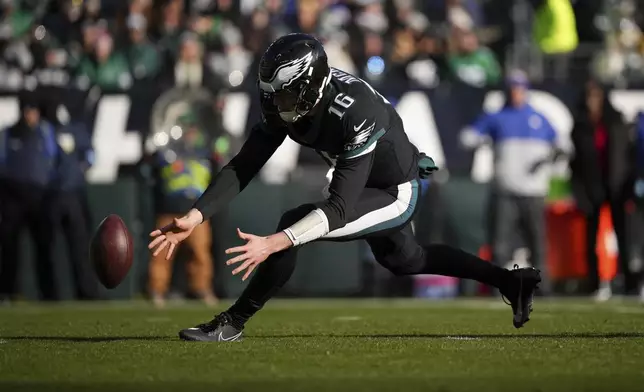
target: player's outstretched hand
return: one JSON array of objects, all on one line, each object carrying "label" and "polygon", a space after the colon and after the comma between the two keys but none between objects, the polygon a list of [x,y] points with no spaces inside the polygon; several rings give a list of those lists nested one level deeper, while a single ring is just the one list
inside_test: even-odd
[{"label": "player's outstretched hand", "polygon": [[155,257],[161,253],[167,247],[166,259],[170,258],[176,247],[180,242],[186,239],[199,224],[203,221],[203,217],[200,211],[193,209],[184,216],[180,218],[175,218],[172,223],[162,228],[156,230],[150,233],[150,236],[154,238],[147,247],[152,250]]},{"label": "player's outstretched hand", "polygon": [[227,261],[227,265],[235,264],[243,261],[243,263],[232,271],[232,275],[236,275],[246,269],[246,273],[243,275],[242,280],[245,281],[259,264],[264,261],[272,252],[270,248],[270,242],[268,237],[262,237],[245,233],[238,228],[237,231],[238,235],[242,240],[247,241],[245,245],[227,249],[225,254],[241,253],[241,254]]},{"label": "player's outstretched hand", "polygon": [[235,263],[244,262],[232,271],[232,275],[236,275],[245,270],[242,280],[245,281],[259,264],[266,260],[270,255],[290,247],[292,244],[288,237],[283,232],[277,233],[267,237],[263,237],[245,233],[238,228],[237,231],[238,235],[242,240],[247,241],[245,245],[227,249],[225,254],[241,253],[241,254],[227,261],[227,265],[237,264]]}]

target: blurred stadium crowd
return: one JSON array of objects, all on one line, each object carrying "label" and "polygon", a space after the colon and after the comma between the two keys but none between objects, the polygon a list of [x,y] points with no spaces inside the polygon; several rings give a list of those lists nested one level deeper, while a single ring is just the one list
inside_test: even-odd
[{"label": "blurred stadium crowd", "polygon": [[[168,134],[154,135],[146,160],[151,161],[150,184],[156,188],[157,226],[166,225],[206,188],[212,171],[229,159],[242,139],[225,131],[220,115],[227,93],[254,83],[258,59],[272,40],[288,32],[312,33],[324,42],[331,65],[360,76],[377,88],[400,89],[429,88],[452,81],[478,88],[502,86],[508,71],[521,68],[527,81],[576,80],[582,83],[591,76],[600,82],[623,86],[644,80],[644,8],[637,1],[499,0],[2,0],[0,24],[0,91],[20,93],[22,119],[0,135],[1,223],[0,296],[7,299],[17,292],[15,277],[19,262],[17,226],[27,226],[35,239],[39,269],[38,280],[43,299],[56,299],[55,287],[48,280],[52,264],[50,227],[54,221],[64,223],[78,287],[78,298],[99,298],[85,254],[91,226],[84,188],[84,173],[93,162],[91,137],[82,119],[63,120],[55,109],[62,90],[77,89],[91,97],[93,91],[112,92],[127,91],[137,86],[152,86],[168,93],[157,121],[173,123]],[[210,253],[210,228],[205,225],[190,244],[194,259],[187,270],[192,293],[209,303],[217,302],[212,288],[213,262]],[[169,288],[172,266],[167,260],[150,261],[148,291],[155,303],[162,304]],[[168,116],[177,100],[204,102],[210,117],[208,130],[200,126],[199,112]],[[633,170],[622,179],[592,174],[598,183],[580,181],[591,188],[619,182],[620,189],[637,176]],[[604,127],[612,129],[614,124],[635,129],[610,110],[610,118],[598,115]],[[41,140],[30,149],[21,128],[41,129]],[[609,200],[613,209],[623,210],[628,197],[601,195],[596,198]],[[610,298],[610,290],[597,281],[590,285],[597,297]],[[636,272],[628,276],[628,292],[639,290]],[[599,221],[595,199],[587,214],[589,221]],[[591,153],[586,164],[578,164],[578,174],[594,162],[598,156]],[[23,153],[12,153],[14,140],[24,141]],[[621,229],[616,228],[620,247],[625,245]],[[50,173],[53,166],[62,167],[63,175]],[[630,154],[619,165],[632,166]],[[589,112],[606,112],[601,103]],[[625,150],[631,151],[636,142],[633,136]],[[577,119],[576,124],[594,124],[591,120]],[[188,172],[195,174],[190,178],[175,175]],[[618,226],[621,214],[612,216]]]},{"label": "blurred stadium crowd", "polygon": [[[644,16],[636,1],[629,1],[461,0],[167,0],[2,0],[0,86],[14,89],[39,83],[65,85],[72,83],[85,89],[94,84],[106,89],[127,89],[140,80],[170,78],[176,61],[197,57],[206,64],[204,71],[221,79],[223,85],[234,88],[242,83],[263,51],[273,39],[288,32],[299,31],[314,34],[324,42],[333,66],[355,73],[377,84],[380,78],[412,79],[420,85],[433,85],[442,79],[455,78],[480,86],[499,83],[502,70],[510,66],[528,69],[531,78],[552,76],[535,57],[549,56],[557,60],[565,53],[577,58],[580,65],[592,60],[604,79],[641,78],[644,46],[641,32]],[[560,77],[575,76],[564,65]],[[28,76],[35,77],[29,83],[23,79]],[[554,61],[556,66],[568,61]]]}]

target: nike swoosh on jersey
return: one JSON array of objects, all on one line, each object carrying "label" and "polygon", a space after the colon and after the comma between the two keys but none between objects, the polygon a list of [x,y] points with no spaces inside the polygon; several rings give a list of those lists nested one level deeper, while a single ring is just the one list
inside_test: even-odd
[{"label": "nike swoosh on jersey", "polygon": [[358,146],[362,144],[367,141],[372,132],[375,127],[375,121],[373,124],[359,132],[353,139],[350,144],[352,146]]},{"label": "nike swoosh on jersey", "polygon": [[357,132],[360,130],[365,123],[366,122],[366,118],[360,125],[356,126],[354,126],[354,131]]}]

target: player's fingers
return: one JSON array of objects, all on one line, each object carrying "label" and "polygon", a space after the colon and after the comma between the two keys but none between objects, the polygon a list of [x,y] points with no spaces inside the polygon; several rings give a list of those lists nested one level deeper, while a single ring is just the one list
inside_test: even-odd
[{"label": "player's fingers", "polygon": [[237,227],[238,236],[242,239],[246,240],[250,240],[252,237],[252,235],[243,232],[238,228]]},{"label": "player's fingers", "polygon": [[170,245],[168,251],[166,255],[166,260],[168,260],[170,259],[173,252],[175,250],[176,244],[172,242],[170,242]]},{"label": "player's fingers", "polygon": [[161,230],[157,229],[150,233],[151,238],[152,237],[156,237],[162,234]]},{"label": "player's fingers", "polygon": [[154,248],[159,244],[166,239],[166,237],[165,235],[161,235],[152,241],[150,243],[148,246],[149,249],[153,249]]},{"label": "player's fingers", "polygon": [[155,251],[153,254],[154,257],[158,256],[161,252],[161,251],[167,247],[170,242],[166,240],[165,239]]},{"label": "player's fingers", "polygon": [[226,254],[237,253],[243,252],[247,250],[248,248],[245,244],[244,246],[240,246],[227,249],[225,252]]},{"label": "player's fingers", "polygon": [[246,253],[239,255],[234,258],[231,259],[226,262],[227,265],[231,265],[247,259],[248,258],[248,254]]},{"label": "player's fingers", "polygon": [[250,265],[250,266],[247,270],[247,271],[244,275],[242,279],[242,281],[245,281],[251,274],[254,270],[258,264],[256,263],[254,263]]},{"label": "player's fingers", "polygon": [[247,260],[240,266],[234,270],[233,270],[232,274],[235,275],[236,275],[242,271],[250,266],[253,262],[253,261],[254,260],[250,259],[248,260]]}]

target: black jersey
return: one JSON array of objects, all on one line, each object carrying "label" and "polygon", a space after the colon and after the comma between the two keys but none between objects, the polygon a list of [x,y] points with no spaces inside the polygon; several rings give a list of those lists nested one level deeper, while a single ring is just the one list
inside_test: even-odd
[{"label": "black jersey", "polygon": [[418,176],[418,151],[408,138],[404,131],[401,119],[390,103],[365,82],[358,78],[336,69],[332,69],[330,82],[325,89],[324,96],[312,112],[293,123],[286,123],[276,114],[263,113],[261,122],[255,125],[242,149],[216,177],[204,195],[194,206],[202,212],[205,219],[214,213],[217,208],[231,199],[246,186],[288,136],[294,141],[317,151],[334,170],[327,200],[320,208],[327,217],[330,231],[345,225],[348,212],[352,210],[364,188],[392,189]]}]

